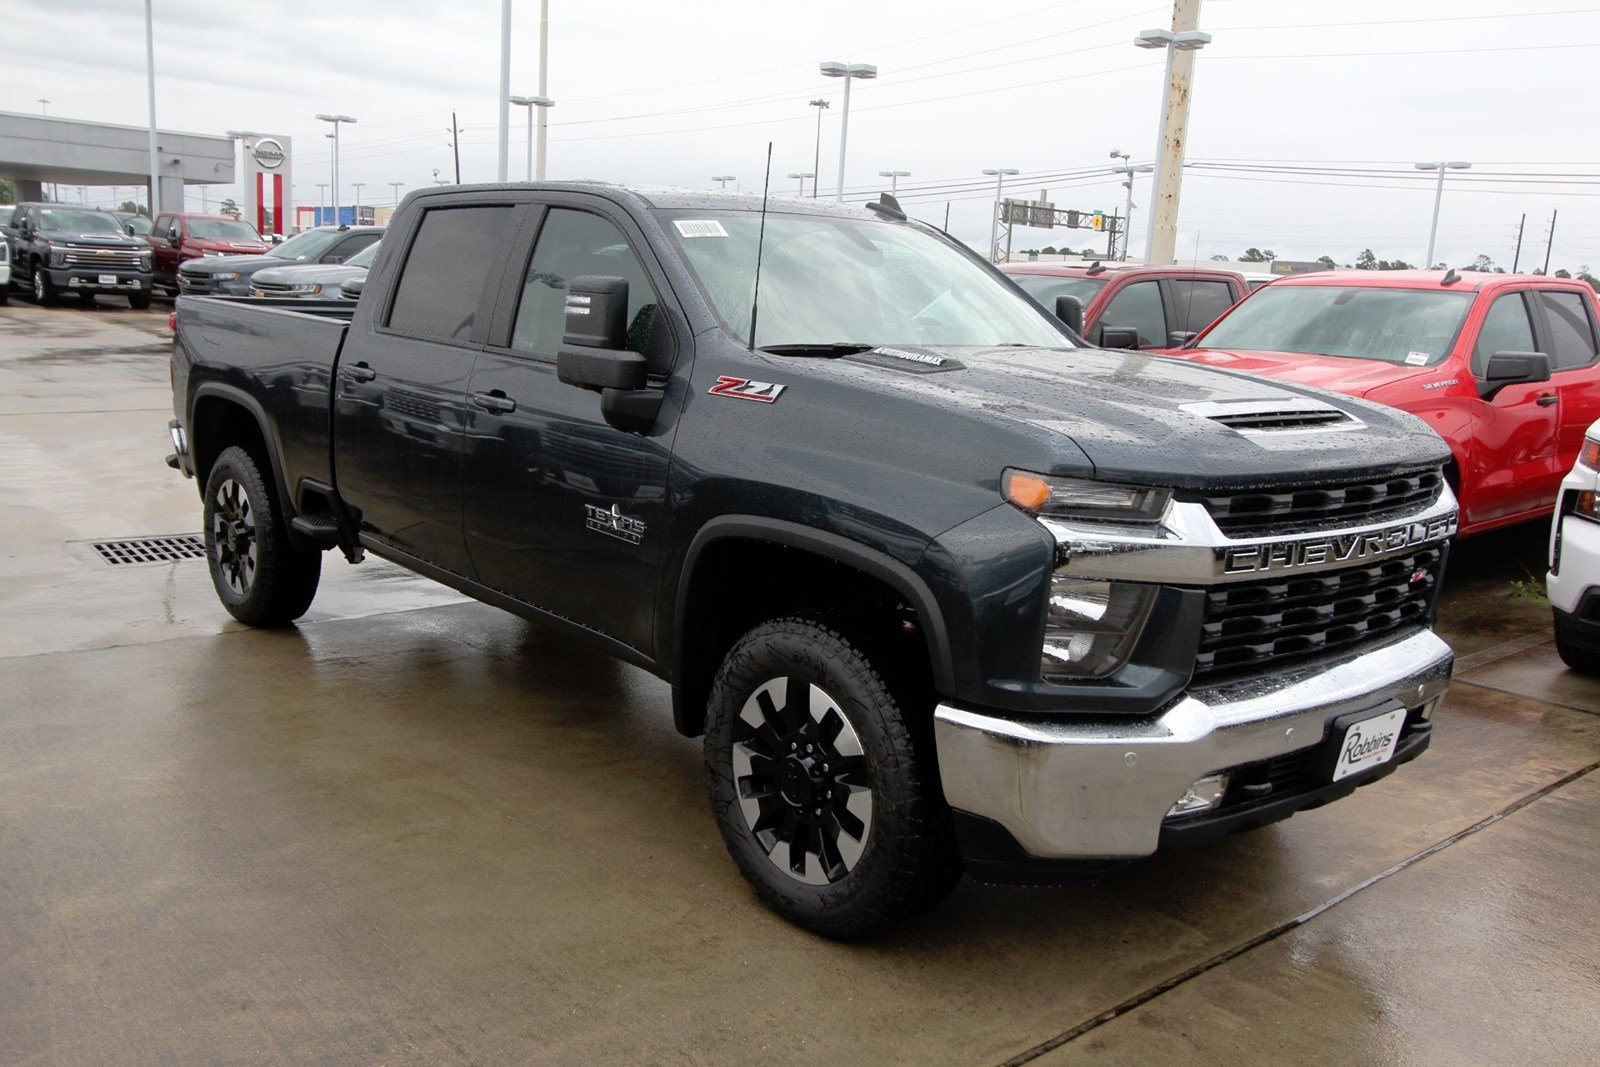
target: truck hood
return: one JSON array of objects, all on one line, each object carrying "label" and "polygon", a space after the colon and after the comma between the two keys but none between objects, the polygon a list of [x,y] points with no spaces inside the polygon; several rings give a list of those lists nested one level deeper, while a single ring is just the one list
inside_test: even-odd
[{"label": "truck hood", "polygon": [[1409,379],[1428,372],[1430,368],[1391,364],[1384,361],[1335,356],[1248,350],[1184,349],[1165,353],[1187,360],[1225,369],[1267,376],[1284,381],[1331,390],[1353,396],[1366,396],[1373,389]]},{"label": "truck hood", "polygon": [[[1068,473],[1077,450],[1093,464],[1093,477],[1182,488],[1235,487],[1342,479],[1442,464],[1450,455],[1443,441],[1420,420],[1405,412],[1324,391],[1213,368],[1157,354],[1089,349],[888,346],[828,361],[804,361],[818,370],[848,376],[864,387],[917,397],[951,412],[1020,424],[1036,437],[1066,438],[1077,448],[1052,448],[1060,473]],[[1348,419],[1311,430],[1248,432],[1218,420],[1240,409],[1252,412],[1306,408],[1342,412]]]},{"label": "truck hood", "polygon": [[266,255],[228,255],[230,256],[198,257],[184,261],[179,268],[183,273],[249,273],[271,267],[294,265],[294,260]]},{"label": "truck hood", "polygon": [[134,247],[142,250],[146,245],[142,238],[134,238],[124,235],[100,233],[82,234],[66,231],[48,231],[40,230],[39,237],[47,241],[86,245],[120,249]]},{"label": "truck hood", "polygon": [[254,280],[264,283],[291,284],[314,284],[335,285],[348,278],[366,275],[368,268],[339,264],[292,264],[261,269],[253,275]]},{"label": "truck hood", "polygon": [[191,240],[191,247],[206,251],[220,252],[231,255],[259,255],[265,253],[269,247],[263,242],[207,240]]}]

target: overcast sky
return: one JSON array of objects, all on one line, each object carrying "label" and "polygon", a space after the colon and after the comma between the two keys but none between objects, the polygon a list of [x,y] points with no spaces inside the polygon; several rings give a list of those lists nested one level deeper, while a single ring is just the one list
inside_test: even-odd
[{"label": "overcast sky", "polygon": [[[953,233],[981,245],[987,240],[993,190],[979,175],[984,167],[1018,167],[1015,193],[1032,199],[1045,187],[1058,207],[1118,210],[1121,178],[1101,173],[1113,148],[1152,159],[1162,81],[1161,55],[1131,45],[1137,30],[1170,24],[1171,6],[1158,0],[883,0],[802,4],[550,0],[550,177],[706,186],[711,174],[736,174],[743,189],[760,189],[767,143],[773,141],[774,191],[793,193],[791,172],[812,170],[818,96],[832,100],[821,131],[822,195],[833,193],[842,87],[817,73],[823,59],[876,63],[880,78],[853,85],[846,190],[865,193],[887,183],[878,170],[906,170],[901,199],[920,216],[941,222],[948,202]],[[1434,186],[1410,167],[1415,160],[1471,160],[1475,170],[1448,179],[1436,258],[1460,264],[1483,252],[1509,268],[1520,214],[1529,215],[1521,265],[1541,265],[1551,211],[1560,210],[1551,268],[1600,265],[1600,149],[1592,145],[1591,74],[1600,55],[1600,8],[1577,0],[1451,0],[1203,0],[1200,25],[1216,39],[1199,55],[1178,241],[1180,257],[1269,247],[1285,258],[1351,261],[1362,248],[1419,263],[1426,249]],[[364,182],[367,202],[450,175],[449,110],[460,114],[463,180],[494,178],[499,16],[498,0],[344,0],[336,4],[155,0],[158,115],[162,128],[213,133],[237,127],[293,137],[297,203],[315,203],[331,157],[317,112],[340,111],[360,119],[342,133],[341,182]],[[134,0],[0,0],[8,47],[0,110],[36,112],[47,96],[51,115],[132,124],[146,123],[142,4]],[[537,92],[537,0],[514,0],[512,93]],[[1088,231],[1018,231],[1015,247],[1102,242]],[[525,117],[513,108],[511,173],[525,172]],[[1141,250],[1149,177],[1135,186],[1134,249]],[[1398,170],[1394,175],[1307,172],[1304,168]]]}]

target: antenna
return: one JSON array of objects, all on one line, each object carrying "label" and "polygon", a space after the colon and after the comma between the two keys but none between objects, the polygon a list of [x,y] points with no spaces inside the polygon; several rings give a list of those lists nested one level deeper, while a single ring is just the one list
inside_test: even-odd
[{"label": "antenna", "polygon": [[755,352],[754,340],[756,333],[760,275],[764,242],[764,230],[771,170],[772,142],[769,141],[759,226],[757,256],[752,301],[750,329],[748,347],[750,351]]}]

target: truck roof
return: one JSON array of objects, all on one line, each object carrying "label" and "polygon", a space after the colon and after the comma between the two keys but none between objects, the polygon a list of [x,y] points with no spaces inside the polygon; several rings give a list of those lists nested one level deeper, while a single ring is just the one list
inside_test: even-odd
[{"label": "truck roof", "polygon": [[1588,287],[1576,279],[1564,279],[1535,274],[1510,274],[1461,271],[1448,286],[1443,283],[1448,272],[1440,270],[1356,270],[1352,269],[1279,276],[1272,286],[1333,285],[1378,288],[1435,289],[1453,291],[1479,292],[1489,289],[1513,285],[1565,283]]},{"label": "truck roof", "polygon": [[[1216,268],[1124,263],[1100,263],[1094,276],[1098,277],[1180,273],[1198,276],[1235,279],[1243,282],[1244,276],[1238,272]],[[1088,277],[1091,264],[1044,263],[1029,261],[999,264],[1005,273],[1068,277]]]},{"label": "truck roof", "polygon": [[[488,192],[504,190],[539,190],[617,194],[634,199],[645,209],[715,209],[741,211],[760,211],[763,199],[759,193],[693,189],[694,188],[616,183],[593,180],[566,181],[488,183],[441,186],[412,192],[406,199],[450,196],[465,192]],[[775,191],[768,198],[768,210],[842,217],[861,218],[866,205],[860,201],[839,203],[835,201],[782,195]]]}]

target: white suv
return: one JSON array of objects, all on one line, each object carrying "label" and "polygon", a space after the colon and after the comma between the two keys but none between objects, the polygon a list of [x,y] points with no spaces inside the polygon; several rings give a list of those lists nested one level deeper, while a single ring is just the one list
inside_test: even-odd
[{"label": "white suv", "polygon": [[1561,483],[1551,535],[1547,592],[1554,609],[1555,640],[1560,657],[1571,669],[1590,674],[1600,674],[1600,420],[1589,426],[1575,466]]},{"label": "white suv", "polygon": [[9,243],[4,237],[0,235],[0,305],[4,305],[7,301],[11,282],[11,261]]}]

